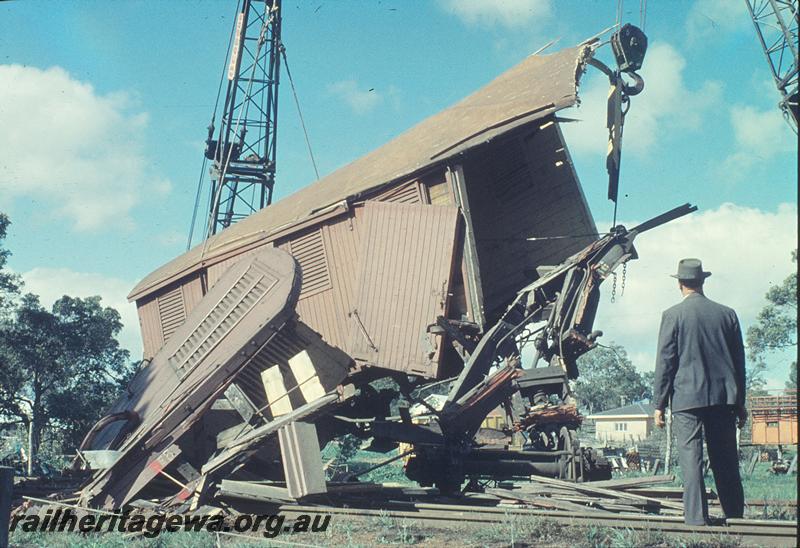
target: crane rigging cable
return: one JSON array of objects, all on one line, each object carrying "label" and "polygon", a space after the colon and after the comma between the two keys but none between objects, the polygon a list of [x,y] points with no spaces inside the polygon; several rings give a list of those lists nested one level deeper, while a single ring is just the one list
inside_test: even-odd
[{"label": "crane rigging cable", "polygon": [[[223,187],[222,181],[224,181],[233,153],[234,147],[228,147],[227,153],[223,165],[223,169],[213,199],[212,204],[217,204]],[[257,44],[255,55],[255,59],[257,59],[264,44],[266,33],[275,16],[275,12],[271,10],[269,18],[266,18],[262,26]],[[251,74],[248,83],[243,102],[246,105],[251,96],[253,83],[255,78],[255,73],[258,67],[258,63],[254,62],[251,69]],[[216,220],[211,216],[209,216],[206,233],[206,236],[201,254],[202,259],[205,255],[210,235],[213,233],[213,227]],[[233,134],[238,135],[243,115],[246,115],[247,105],[244,109],[240,109],[238,113],[236,123],[234,127]]]},{"label": "crane rigging cable", "polygon": [[[238,0],[237,16],[230,34],[223,71],[220,78],[214,110],[208,132],[205,156],[198,182],[187,246],[187,250],[191,248],[209,159],[214,161],[210,173],[212,180],[207,209],[209,213],[201,256],[206,254],[208,238],[219,230],[271,203],[274,181],[277,126],[278,84],[280,72],[280,59],[283,59],[310,159],[316,178],[320,177],[293,77],[289,68],[287,54],[280,36],[281,17],[279,0]],[[222,96],[222,89],[226,76],[229,81],[219,137],[214,137],[216,117]],[[250,35],[248,16],[255,16],[253,28],[258,33]],[[252,64],[241,65],[242,55],[247,55]],[[265,7],[263,15],[253,7],[258,3]],[[254,49],[247,48],[246,41],[256,42]],[[243,151],[252,152],[246,159],[240,156]],[[228,211],[221,214],[223,203]],[[267,71],[260,76],[258,70]],[[256,196],[261,191],[260,201]]]},{"label": "crane rigging cable", "polygon": [[643,32],[645,29],[647,10],[647,0],[640,0],[640,27]]},{"label": "crane rigging cable", "polygon": [[[647,12],[647,0],[640,0],[640,22],[639,27],[643,32],[645,29],[646,18]],[[624,0],[618,0],[617,4],[616,17],[616,25],[617,27],[621,26],[621,22],[623,17],[624,4]]]},{"label": "crane rigging cable", "polygon": [[[621,24],[623,12],[623,0],[618,0],[617,4],[616,23],[616,32],[618,32],[621,27]],[[614,198],[613,203],[612,228],[617,225],[617,217],[619,200],[618,196]],[[624,126],[620,124],[619,133],[619,137],[621,141],[622,131]]]},{"label": "crane rigging cable", "polygon": [[312,149],[310,141],[296,90],[289,66],[285,48],[283,44],[281,44],[280,51],[283,58],[290,84],[304,136],[310,158],[317,180],[319,180],[320,176]]},{"label": "crane rigging cable", "polygon": [[[236,23],[234,19],[234,24],[232,25],[222,70],[220,76],[217,93],[214,105],[210,126],[214,126],[219,105],[221,93],[227,70],[229,56],[234,37],[236,27]],[[204,180],[208,159],[204,156],[199,177],[191,221],[189,234],[187,242],[187,252],[191,247],[194,230],[199,206],[200,198],[204,184]],[[241,0],[237,1],[237,14],[241,7]]]}]

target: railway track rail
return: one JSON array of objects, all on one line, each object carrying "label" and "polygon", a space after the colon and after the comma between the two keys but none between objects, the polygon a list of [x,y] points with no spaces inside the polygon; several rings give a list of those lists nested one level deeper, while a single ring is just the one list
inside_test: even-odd
[{"label": "railway track rail", "polygon": [[[648,514],[614,513],[598,508],[576,506],[574,510],[542,509],[519,506],[492,506],[494,501],[484,498],[476,498],[471,504],[436,501],[402,500],[403,494],[399,491],[388,497],[376,496],[370,500],[347,499],[337,505],[287,503],[270,506],[270,512],[280,514],[292,522],[302,516],[331,516],[332,520],[345,520],[369,522],[391,520],[413,527],[443,530],[462,529],[466,526],[479,527],[488,525],[542,520],[564,526],[606,528],[639,532],[657,532],[673,538],[698,541],[725,542],[742,546],[787,547],[797,546],[797,520],[732,519],[725,524],[701,527],[685,525],[681,516]],[[38,506],[37,513],[44,512],[49,505],[81,509],[77,506],[60,501],[24,497]],[[88,513],[96,510],[82,509]]]},{"label": "railway track rail", "polygon": [[656,531],[672,536],[703,539],[735,538],[745,546],[793,547],[797,545],[797,521],[738,519],[728,520],[727,524],[700,527],[685,525],[681,517],[673,516],[606,514],[591,511],[575,512],[529,509],[405,502],[392,502],[381,508],[364,508],[287,504],[281,506],[279,512],[289,519],[295,518],[301,514],[324,515],[354,519],[388,519],[407,520],[423,527],[447,527],[469,523],[474,525],[501,523],[511,520],[544,519],[567,526],[620,528],[641,531]]}]

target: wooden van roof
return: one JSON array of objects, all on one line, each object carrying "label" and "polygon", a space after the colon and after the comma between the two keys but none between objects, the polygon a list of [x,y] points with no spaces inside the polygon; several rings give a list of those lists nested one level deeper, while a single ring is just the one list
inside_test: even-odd
[{"label": "wooden van roof", "polygon": [[548,55],[532,55],[472,94],[445,110],[426,119],[379,148],[231,226],[160,267],[140,281],[127,298],[138,299],[221,255],[244,246],[269,239],[271,235],[362,192],[402,179],[519,127],[576,104],[579,79],[594,51],[595,43],[586,43]]}]

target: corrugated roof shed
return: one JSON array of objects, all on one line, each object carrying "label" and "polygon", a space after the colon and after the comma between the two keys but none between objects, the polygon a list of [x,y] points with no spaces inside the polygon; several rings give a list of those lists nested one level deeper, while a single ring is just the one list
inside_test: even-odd
[{"label": "corrugated roof shed", "polygon": [[479,90],[447,109],[425,120],[376,150],[228,228],[156,270],[142,280],[131,292],[129,299],[136,299],[203,261],[244,245],[268,238],[270,234],[306,219],[312,214],[365,191],[409,176],[514,129],[577,103],[577,86],[586,63],[594,51],[594,44],[582,44],[553,54],[530,56]]}]

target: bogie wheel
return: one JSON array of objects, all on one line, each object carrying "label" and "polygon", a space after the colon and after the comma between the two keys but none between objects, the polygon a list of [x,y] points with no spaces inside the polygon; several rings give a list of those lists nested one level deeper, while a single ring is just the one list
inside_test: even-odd
[{"label": "bogie wheel", "polygon": [[564,426],[560,430],[558,440],[558,450],[564,451],[568,454],[563,456],[560,460],[562,467],[564,478],[572,481],[576,481],[581,470],[581,458],[578,438],[576,432]]}]

